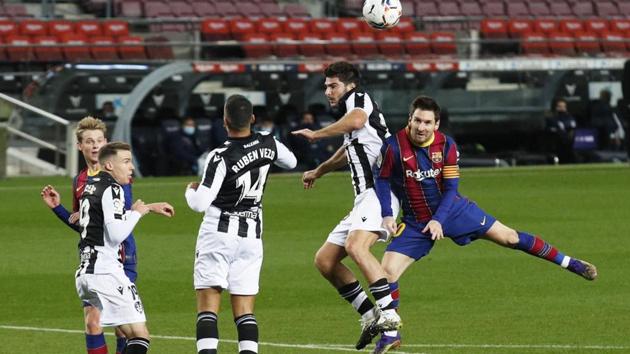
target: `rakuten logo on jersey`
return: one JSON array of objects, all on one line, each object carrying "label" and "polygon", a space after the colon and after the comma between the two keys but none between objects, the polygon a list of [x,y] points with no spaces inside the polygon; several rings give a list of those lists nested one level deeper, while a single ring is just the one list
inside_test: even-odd
[{"label": "rakuten logo on jersey", "polygon": [[405,170],[405,173],[406,177],[410,177],[413,178],[418,181],[421,181],[428,178],[434,178],[438,176],[441,172],[440,168],[436,169],[434,169],[423,171],[419,170],[413,171],[409,170]]}]

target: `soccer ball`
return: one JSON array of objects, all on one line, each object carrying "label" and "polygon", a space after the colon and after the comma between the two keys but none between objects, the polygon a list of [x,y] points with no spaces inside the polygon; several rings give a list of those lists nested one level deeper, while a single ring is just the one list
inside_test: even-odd
[{"label": "soccer ball", "polygon": [[372,27],[378,29],[384,29],[394,27],[399,21],[402,14],[402,6],[399,0],[365,0],[362,11],[365,21]]}]

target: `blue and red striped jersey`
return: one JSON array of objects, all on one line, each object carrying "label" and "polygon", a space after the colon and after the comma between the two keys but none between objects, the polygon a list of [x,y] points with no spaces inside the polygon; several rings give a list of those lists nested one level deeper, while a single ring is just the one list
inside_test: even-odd
[{"label": "blue and red striped jersey", "polygon": [[454,200],[461,197],[457,191],[459,176],[458,158],[459,154],[456,144],[452,138],[436,130],[432,139],[422,146],[415,146],[408,136],[407,130],[403,129],[387,139],[381,149],[381,154],[375,171],[376,181],[376,189],[381,205],[383,216],[392,216],[389,191],[392,191],[401,204],[403,212],[403,218],[425,223],[433,219],[443,223],[451,211]]}]

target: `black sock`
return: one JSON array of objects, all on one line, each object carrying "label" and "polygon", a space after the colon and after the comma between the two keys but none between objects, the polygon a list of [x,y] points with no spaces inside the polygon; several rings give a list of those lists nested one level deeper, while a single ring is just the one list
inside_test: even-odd
[{"label": "black sock", "polygon": [[144,354],[148,352],[150,342],[148,339],[139,337],[128,339],[125,351],[126,354]]},{"label": "black sock", "polygon": [[196,326],[197,348],[198,354],[217,354],[218,339],[217,314],[210,312],[202,312],[198,313]]},{"label": "black sock", "polygon": [[363,315],[374,308],[374,304],[370,300],[358,281],[345,285],[337,289],[340,295],[354,307],[360,315],[364,316]]},{"label": "black sock", "polygon": [[396,307],[393,304],[393,300],[391,296],[391,291],[388,282],[386,278],[382,278],[370,285],[370,290],[375,299],[378,306],[383,310],[392,309]]},{"label": "black sock", "polygon": [[247,314],[240,316],[234,320],[237,327],[238,337],[239,354],[254,354],[258,353],[258,326],[254,314]]}]

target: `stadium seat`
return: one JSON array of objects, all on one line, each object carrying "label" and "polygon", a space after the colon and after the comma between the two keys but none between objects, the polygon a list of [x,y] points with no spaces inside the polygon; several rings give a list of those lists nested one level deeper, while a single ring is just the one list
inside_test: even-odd
[{"label": "stadium seat", "polygon": [[546,35],[547,37],[550,33],[554,32],[556,32],[559,30],[558,25],[559,27],[558,22],[552,19],[537,19],[533,21],[533,28],[534,32],[542,33]]},{"label": "stadium seat", "polygon": [[500,39],[508,37],[508,32],[507,21],[500,19],[482,19],[480,27],[480,32],[483,38],[492,39]]},{"label": "stadium seat", "polygon": [[39,45],[48,45],[44,47],[37,46],[33,47],[33,51],[35,59],[39,61],[46,62],[54,62],[63,61],[64,57],[60,47],[58,45],[58,41],[56,37],[52,36],[41,36],[35,38],[32,42]]},{"label": "stadium seat", "polygon": [[426,34],[421,32],[412,32],[404,35],[404,39],[405,41],[404,46],[408,54],[412,56],[422,56],[427,55],[431,53],[430,41],[430,37]]},{"label": "stadium seat", "polygon": [[577,51],[580,53],[592,55],[601,53],[600,41],[597,34],[589,31],[582,32],[575,32],[575,43]]},{"label": "stadium seat", "polygon": [[478,2],[474,1],[466,1],[460,3],[460,10],[463,15],[468,16],[482,16],[483,12]]},{"label": "stadium seat", "polygon": [[230,29],[226,20],[220,19],[207,19],[202,22],[201,29],[201,33],[203,41],[211,41],[226,40],[231,39]]},{"label": "stadium seat", "polygon": [[567,56],[573,56],[575,53],[575,44],[574,37],[573,33],[559,32],[555,32],[550,35],[549,38],[550,47],[552,54]]},{"label": "stadium seat", "polygon": [[61,41],[65,45],[72,45],[70,46],[64,46],[62,50],[67,61],[73,62],[90,60],[92,59],[90,53],[89,47],[87,45],[87,39],[84,35],[80,34],[74,34],[70,33],[62,36]]},{"label": "stadium seat", "polygon": [[617,4],[619,11],[620,14],[630,14],[630,1],[621,1],[617,3]]},{"label": "stadium seat", "polygon": [[373,56],[378,54],[378,49],[374,41],[374,35],[371,33],[353,33],[355,34],[350,34],[351,46],[353,53],[361,57],[366,57]]},{"label": "stadium seat", "polygon": [[353,18],[341,18],[337,21],[335,21],[336,29],[337,32],[345,34],[362,32],[362,20]]},{"label": "stadium seat", "polygon": [[5,43],[2,37],[0,35],[0,61],[8,61],[7,53],[6,51],[6,47],[2,47]]},{"label": "stadium seat", "polygon": [[416,31],[416,28],[413,19],[409,18],[401,18],[399,22],[391,31],[397,32],[402,34],[414,32]]},{"label": "stadium seat", "polygon": [[281,24],[277,19],[269,18],[262,18],[255,21],[256,32],[265,34],[269,35],[273,33],[277,33],[282,32],[282,28]]},{"label": "stadium seat", "polygon": [[580,1],[572,4],[573,14],[578,17],[582,18],[591,17],[595,17],[596,15],[593,7],[593,3],[590,1]]},{"label": "stadium seat", "polygon": [[307,22],[305,20],[301,19],[287,19],[283,24],[283,26],[284,32],[293,34],[298,35],[305,33],[309,31]]},{"label": "stadium seat", "polygon": [[92,36],[99,36],[103,35],[101,27],[100,22],[96,21],[81,21],[76,24],[76,30],[75,28],[76,33],[80,35],[84,35],[88,38]]},{"label": "stadium seat", "polygon": [[327,54],[338,57],[349,57],[352,53],[347,33],[358,33],[353,31],[349,31],[347,32],[331,32],[324,34],[324,39],[330,41],[325,47]]},{"label": "stadium seat", "polygon": [[128,22],[119,20],[109,20],[102,23],[102,31],[104,36],[108,36],[116,38],[121,36],[125,36],[129,35],[129,26]]},{"label": "stadium seat", "polygon": [[13,45],[15,47],[7,47],[7,56],[10,61],[16,62],[20,62],[29,61],[31,58],[31,42],[28,36],[15,35],[11,35],[6,38],[5,42],[9,45]]},{"label": "stadium seat", "polygon": [[159,1],[147,1],[143,3],[144,5],[144,17],[149,18],[170,18],[175,17],[171,10],[170,6],[166,3]]},{"label": "stadium seat", "polygon": [[420,17],[429,16],[440,16],[439,10],[437,5],[435,2],[429,1],[424,1],[420,2],[417,2],[415,7],[415,11],[416,15]]},{"label": "stadium seat", "polygon": [[285,3],[284,7],[283,12],[287,17],[292,18],[305,18],[310,17],[310,14],[306,8],[302,4],[298,3]]},{"label": "stadium seat", "polygon": [[144,16],[143,10],[143,6],[141,2],[125,1],[121,1],[118,5],[117,9],[117,13],[119,17],[128,18],[140,18]]},{"label": "stadium seat", "polygon": [[298,47],[293,35],[284,32],[282,33],[275,33],[271,35],[271,41],[275,43],[273,50],[274,55],[281,57],[294,57],[298,55]]},{"label": "stadium seat", "polygon": [[544,34],[540,33],[527,33],[523,35],[521,42],[521,47],[523,54],[530,55],[546,55],[550,53],[549,44],[547,38]]},{"label": "stadium seat", "polygon": [[529,13],[534,17],[550,16],[551,15],[551,11],[547,3],[543,1],[537,1],[535,2],[529,2],[528,5],[529,9]]},{"label": "stadium seat", "polygon": [[452,55],[457,54],[456,38],[454,33],[448,32],[435,32],[430,35],[432,53],[440,55]]},{"label": "stadium seat", "polygon": [[117,40],[120,45],[118,49],[120,58],[124,60],[142,60],[147,58],[143,41],[141,37],[133,36],[124,36],[117,39]]},{"label": "stadium seat", "polygon": [[609,30],[609,23],[607,20],[601,19],[592,19],[588,20],[584,20],[584,31],[587,32],[593,33],[597,35],[601,35],[601,33],[602,33]]},{"label": "stadium seat", "polygon": [[38,20],[31,19],[27,20],[22,20],[19,24],[19,31],[21,35],[28,36],[32,39],[38,36],[46,36],[48,33],[47,29],[47,25],[44,21]]},{"label": "stadium seat", "polygon": [[56,20],[54,21],[49,21],[47,24],[49,34],[58,38],[60,40],[64,34],[74,33],[75,29],[75,25],[73,22],[65,20]]},{"label": "stadium seat", "polygon": [[377,32],[375,40],[378,41],[377,47],[382,55],[386,56],[386,57],[390,56],[394,57],[401,56],[406,53],[402,42],[402,37],[399,33],[392,31],[382,31],[378,33]]},{"label": "stadium seat", "polygon": [[258,4],[250,2],[240,2],[238,6],[238,10],[241,16],[248,18],[257,18],[265,16],[264,12],[261,9]]},{"label": "stadium seat", "polygon": [[568,3],[564,0],[555,0],[549,3],[550,8],[550,12],[552,16],[561,17],[569,17],[573,16],[573,12],[571,8]]},{"label": "stadium seat", "polygon": [[249,19],[243,18],[237,18],[229,20],[229,28],[233,38],[240,41],[244,39],[246,34],[255,33],[255,26],[254,22],[250,21]]},{"label": "stadium seat", "polygon": [[630,30],[630,19],[612,19],[614,20],[610,20],[610,23],[609,27],[611,32],[616,32],[625,33]]},{"label": "stadium seat", "polygon": [[154,36],[145,38],[146,50],[147,57],[150,59],[159,60],[172,60],[175,58],[169,39],[163,36]]},{"label": "stadium seat", "polygon": [[508,22],[508,33],[511,38],[520,38],[526,33],[533,32],[533,25],[531,21],[526,19],[513,19]]},{"label": "stadium seat", "polygon": [[609,31],[604,31],[601,36],[602,40],[602,48],[605,53],[625,54],[629,51],[628,50],[625,41],[629,38],[622,33]]},{"label": "stadium seat", "polygon": [[415,3],[413,3],[409,1],[403,1],[402,4],[402,17],[416,18],[416,10]]},{"label": "stadium seat", "polygon": [[584,31],[584,27],[582,21],[575,19],[564,19],[566,20],[561,20],[559,24],[559,30],[564,33],[571,34]]},{"label": "stadium seat", "polygon": [[267,57],[272,55],[272,46],[266,34],[260,33],[251,32],[243,34],[243,41],[245,42],[242,46],[244,52],[246,56],[252,58],[256,58]]},{"label": "stadium seat", "polygon": [[505,8],[503,2],[498,1],[494,1],[492,2],[487,2],[482,4],[482,11],[485,16],[489,17],[504,16],[506,15]]},{"label": "stadium seat", "polygon": [[332,20],[324,19],[315,19],[311,21],[310,20],[309,26],[310,32],[313,33],[321,35],[327,32],[330,32],[335,31],[335,24]]},{"label": "stadium seat", "polygon": [[18,33],[18,26],[15,22],[8,20],[4,20],[0,19],[0,38],[6,38],[13,35],[17,35]]},{"label": "stadium seat", "polygon": [[438,11],[441,16],[461,16],[462,14],[458,3],[453,1],[446,1],[442,2],[438,2]]},{"label": "stadium seat", "polygon": [[521,1],[509,1],[505,3],[506,7],[506,12],[509,17],[523,17],[528,16],[530,15],[528,7],[525,2]]},{"label": "stadium seat", "polygon": [[90,47],[91,56],[98,61],[103,61],[118,60],[119,58],[116,48],[114,46],[114,41],[113,37],[107,36],[95,36],[93,37],[89,37]]},{"label": "stadium seat", "polygon": [[285,14],[277,3],[273,2],[274,3],[262,3],[260,4],[260,8],[263,14],[268,17],[281,17],[285,16]]},{"label": "stadium seat", "polygon": [[206,1],[192,1],[191,5],[195,14],[199,17],[218,17],[218,15],[215,7],[214,4]]},{"label": "stadium seat", "polygon": [[303,33],[296,38],[301,42],[298,45],[298,47],[300,54],[309,57],[321,57],[325,55],[325,50],[321,34],[317,33]]},{"label": "stadium seat", "polygon": [[[601,18],[609,18],[614,16],[618,16],[620,14],[619,9],[615,3],[611,1],[594,1],[595,9],[597,15]],[[625,15],[629,15],[626,12]]]},{"label": "stadium seat", "polygon": [[169,2],[170,10],[174,17],[180,17],[189,18],[196,17],[196,13],[192,7],[188,2],[182,1],[173,1]]}]

